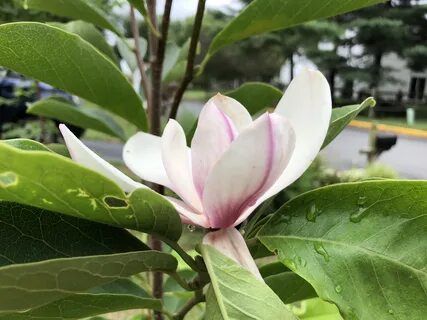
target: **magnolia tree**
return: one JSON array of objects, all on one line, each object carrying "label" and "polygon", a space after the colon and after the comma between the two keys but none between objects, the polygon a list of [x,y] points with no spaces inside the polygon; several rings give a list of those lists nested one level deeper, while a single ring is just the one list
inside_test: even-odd
[{"label": "magnolia tree", "polygon": [[[181,49],[167,42],[172,0],[166,0],[162,15],[158,20],[155,1],[129,0],[133,39],[125,39],[122,32],[93,1],[27,0],[23,6],[72,19],[68,24],[21,22],[0,25],[0,65],[69,92],[99,107],[75,107],[60,99],[48,98],[31,105],[29,112],[109,134],[125,141],[123,159],[135,178],[129,177],[90,150],[63,124],[60,128],[71,158],[59,146],[49,147],[34,141],[21,139],[0,141],[0,319],[80,319],[121,310],[140,309],[132,313],[144,319],[295,319],[300,318],[321,319],[425,319],[427,312],[427,238],[427,183],[420,181],[372,180],[356,183],[334,185],[311,191],[280,205],[272,198],[303,174],[321,149],[331,142],[360,111],[374,104],[372,97],[360,104],[332,109],[330,87],[319,71],[305,70],[296,76],[283,95],[278,89],[262,83],[249,83],[224,95],[218,94],[206,102],[193,129],[186,132],[175,119],[185,90],[217,51],[237,41],[258,34],[291,27],[311,20],[333,16],[380,2],[376,0],[345,1],[341,0],[253,0],[213,40],[206,54],[195,62],[205,6],[205,0],[199,0],[191,38]],[[127,69],[139,71],[143,100],[119,67],[117,52],[128,62]],[[140,132],[128,137],[111,113],[138,127]],[[114,51],[103,38],[102,28],[115,33],[118,51]],[[141,12],[149,33],[140,38],[135,10]],[[176,83],[172,96],[167,97],[166,86]]]}]

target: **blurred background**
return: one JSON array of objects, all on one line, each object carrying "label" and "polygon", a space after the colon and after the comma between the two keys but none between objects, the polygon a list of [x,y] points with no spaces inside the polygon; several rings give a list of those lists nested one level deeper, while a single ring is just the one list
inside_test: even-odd
[{"label": "blurred background", "polygon": [[[178,118],[186,130],[190,130],[204,102],[217,92],[229,94],[244,83],[257,81],[271,84],[283,91],[300,68],[309,67],[321,70],[329,81],[335,107],[358,104],[371,95],[378,101],[376,107],[364,111],[336,140],[323,150],[309,171],[287,191],[285,196],[290,197],[311,188],[343,181],[357,181],[374,177],[393,178],[427,179],[427,1],[393,0],[331,19],[312,22],[290,29],[250,38],[223,49],[210,60],[202,76],[198,78],[186,94]],[[86,103],[70,95],[7,70],[0,68],[0,134],[2,139],[19,138],[30,138],[46,143],[60,142],[56,121],[27,113],[27,106],[38,99],[55,96],[78,105]],[[178,55],[189,39],[197,3],[197,0],[175,0],[172,9],[172,23],[166,55],[165,70],[171,70],[179,64]],[[199,57],[203,57],[212,39],[250,0],[208,0],[199,47]],[[92,148],[109,160],[121,167],[121,143],[110,136],[73,126],[73,130]],[[19,21],[37,21],[68,22],[66,18],[26,9],[15,0],[1,0],[0,5],[0,23]],[[102,31],[123,71],[139,92],[140,81],[135,61],[111,32]],[[124,0],[97,0],[103,9],[121,26],[126,37],[131,38],[129,7]],[[171,71],[164,79],[164,103],[168,103],[169,93],[176,89],[175,75]],[[138,16],[140,32],[143,36],[148,33],[142,17]],[[137,130],[126,124],[126,135],[130,135]],[[160,15],[164,2],[158,0],[158,8]],[[146,42],[142,41],[143,52],[147,51]]]}]

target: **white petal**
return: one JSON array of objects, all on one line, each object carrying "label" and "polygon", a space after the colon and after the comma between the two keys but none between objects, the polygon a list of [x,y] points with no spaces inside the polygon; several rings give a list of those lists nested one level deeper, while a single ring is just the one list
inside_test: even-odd
[{"label": "white petal", "polygon": [[241,103],[234,99],[220,94],[215,95],[210,101],[214,101],[217,107],[227,115],[232,121],[238,132],[240,132],[252,123],[252,119],[250,114],[247,110]]},{"label": "white petal", "polygon": [[162,159],[165,170],[172,185],[172,190],[175,191],[184,202],[198,212],[202,212],[201,201],[193,183],[193,179],[191,170],[190,151],[186,144],[186,139],[185,134],[181,126],[175,120],[171,119],[166,126],[162,138]]},{"label": "white petal", "polygon": [[180,215],[182,221],[186,224],[191,224],[200,226],[204,228],[209,228],[209,225],[207,220],[205,216],[196,212],[193,210],[182,201],[179,200],[171,197],[165,196],[165,198],[171,202]]},{"label": "white petal", "polygon": [[161,142],[161,138],[157,136],[141,132],[139,132],[131,137],[126,143],[123,150],[123,158],[125,163],[130,170],[141,178],[145,180],[171,188],[171,184],[164,168],[162,160]]},{"label": "white petal", "polygon": [[292,81],[274,112],[288,119],[295,131],[296,139],[295,149],[292,157],[286,169],[276,183],[260,200],[260,202],[274,195],[292,183],[302,175],[316,157],[319,152],[327,133],[330,121],[332,109],[332,105],[330,88],[326,79],[319,71],[309,70],[308,69],[303,71]]},{"label": "white petal", "polygon": [[144,185],[134,181],[119,170],[93,152],[82,143],[64,124],[60,124],[59,127],[71,156],[74,161],[104,175],[118,184],[125,192],[131,192],[138,188],[147,188]]},{"label": "white petal", "polygon": [[209,100],[200,113],[196,130],[192,140],[191,147],[192,169],[194,185],[200,197],[202,197],[206,180],[212,168],[223,154],[228,148],[237,135],[237,131],[232,121],[222,110],[218,108],[217,103],[221,103],[222,99],[217,95]]},{"label": "white petal", "polygon": [[246,208],[251,206],[272,186],[282,173],[288,163],[293,151],[295,138],[293,130],[287,120],[280,116],[266,113],[258,119],[238,136],[212,170],[207,180],[203,197],[203,208],[212,228],[225,228],[233,225]]},{"label": "white petal", "polygon": [[248,270],[258,278],[258,279],[263,280],[263,279],[256,265],[254,260],[251,255],[245,241],[239,231],[233,227],[230,228],[222,229],[218,231],[206,234],[203,240],[203,244],[207,244],[214,247],[223,254],[238,263],[243,267]]}]

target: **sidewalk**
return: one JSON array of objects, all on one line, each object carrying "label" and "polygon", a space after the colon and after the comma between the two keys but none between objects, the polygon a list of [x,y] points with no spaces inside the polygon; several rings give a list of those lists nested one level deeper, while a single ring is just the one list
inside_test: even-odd
[{"label": "sidewalk", "polygon": [[[398,135],[402,135],[419,138],[426,139],[427,139],[427,131],[418,129],[408,128],[397,126],[382,124],[377,124],[377,130],[383,132],[385,132],[394,133]],[[358,120],[353,120],[350,124],[351,128],[352,127],[364,129],[370,129],[372,125],[371,122]]]}]

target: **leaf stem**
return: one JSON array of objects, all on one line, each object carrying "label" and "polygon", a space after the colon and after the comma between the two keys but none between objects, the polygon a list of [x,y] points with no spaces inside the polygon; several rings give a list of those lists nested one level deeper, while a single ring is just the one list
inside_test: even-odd
[{"label": "leaf stem", "polygon": [[178,313],[177,313],[173,316],[173,320],[183,320],[187,313],[195,306],[199,303],[205,301],[205,297],[203,293],[203,290],[196,290],[195,293],[194,297],[187,302]]},{"label": "leaf stem", "polygon": [[194,66],[197,48],[198,43],[202,24],[204,15],[205,5],[206,0],[199,0],[193,27],[193,29],[187,61],[186,69],[184,77],[182,80],[180,85],[175,93],[170,113],[169,118],[174,119],[176,118],[179,107],[180,104],[185,91],[193,79],[194,77]]},{"label": "leaf stem", "polygon": [[180,256],[187,264],[190,268],[197,272],[202,272],[204,271],[198,263],[189,255],[188,254],[179,244],[168,239],[163,237],[160,237],[162,238],[158,238],[161,240],[171,247],[173,250],[177,252]]}]

